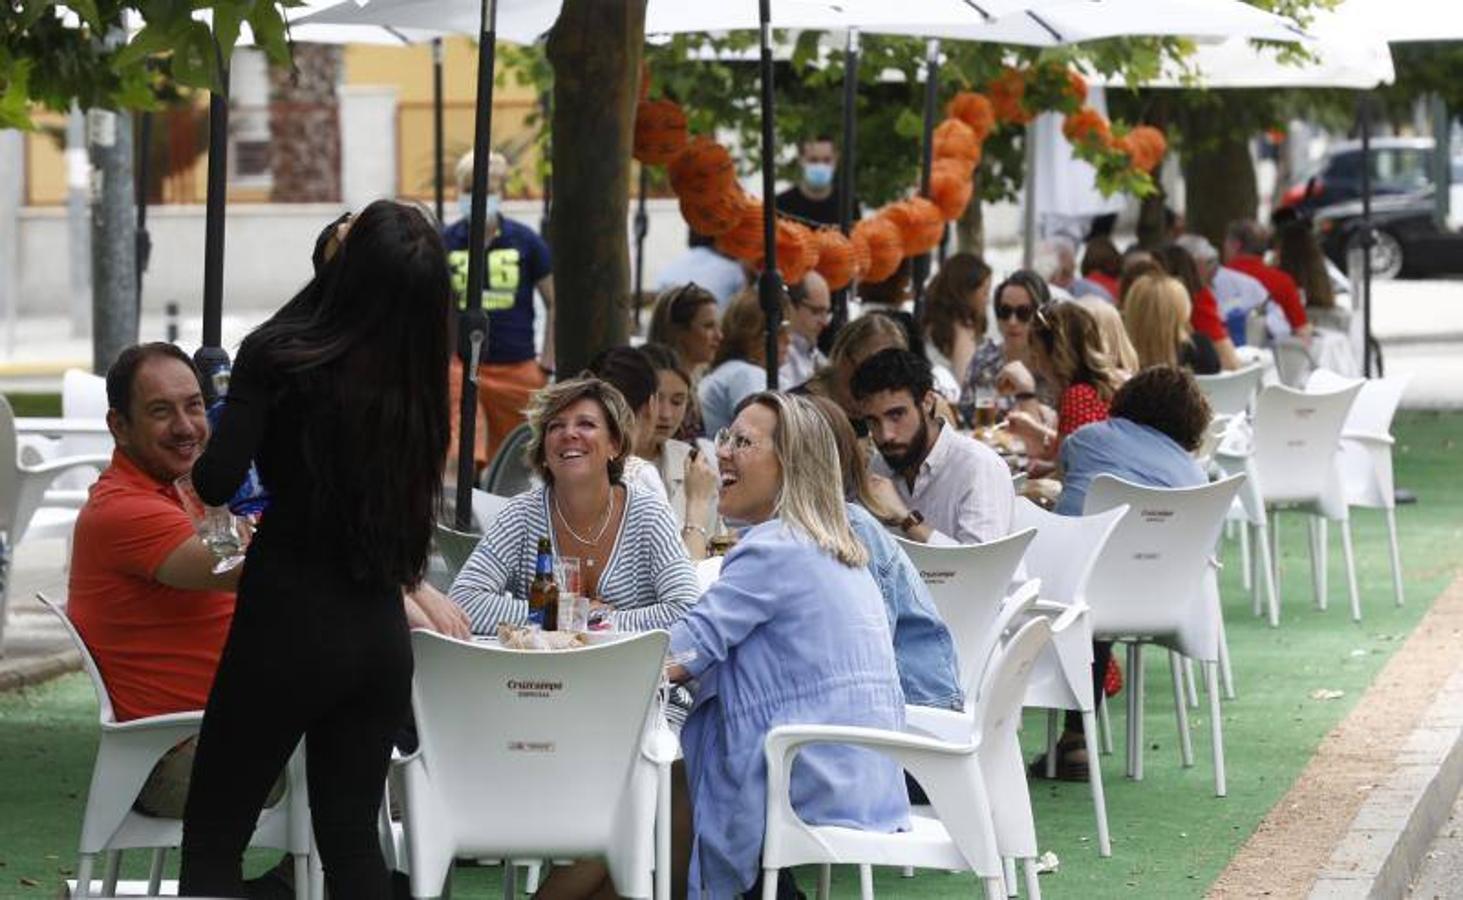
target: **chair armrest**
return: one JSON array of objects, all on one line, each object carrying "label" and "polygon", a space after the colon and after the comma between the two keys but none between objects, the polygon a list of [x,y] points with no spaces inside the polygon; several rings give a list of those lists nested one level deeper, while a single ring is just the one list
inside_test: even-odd
[{"label": "chair armrest", "polygon": [[1392,446],[1396,443],[1395,438],[1388,434],[1381,434],[1365,432],[1343,431],[1341,435],[1342,440],[1350,440],[1365,444]]},{"label": "chair armrest", "polygon": [[111,456],[100,454],[86,454],[47,460],[37,464],[25,466],[25,471],[29,474],[43,475],[48,474],[57,474],[71,468],[84,467],[106,468],[111,462]]},{"label": "chair armrest", "polygon": [[663,723],[648,732],[642,742],[641,755],[650,762],[656,765],[671,765],[676,759],[680,751],[679,743],[673,732]]},{"label": "chair armrest", "polygon": [[906,732],[952,743],[963,743],[971,740],[975,728],[972,713],[961,710],[952,710],[914,705],[905,705]]},{"label": "chair armrest", "polygon": [[164,714],[129,720],[124,722],[113,722],[103,723],[102,730],[109,732],[137,732],[175,728],[182,726],[197,727],[201,725],[204,713],[201,709],[181,712]]},{"label": "chair armrest", "polygon": [[819,743],[833,743],[868,748],[895,758],[903,764],[908,760],[936,757],[971,757],[977,750],[976,742],[956,743],[904,732],[857,726],[813,725],[784,725],[772,728],[765,741],[765,750],[769,766],[769,791],[774,782],[780,783],[785,791],[791,771],[791,760],[803,746]]},{"label": "chair armrest", "polygon": [[89,490],[49,489],[44,492],[41,504],[46,507],[74,509],[80,509],[85,503],[89,496]]},{"label": "chair armrest", "polygon": [[[1041,578],[1031,578],[1021,584],[1016,590],[1011,592],[1007,598],[1007,603],[1018,604],[1026,602],[1028,598],[1035,597],[1040,594],[1041,584]],[[1038,599],[1038,603],[1043,602]]]}]

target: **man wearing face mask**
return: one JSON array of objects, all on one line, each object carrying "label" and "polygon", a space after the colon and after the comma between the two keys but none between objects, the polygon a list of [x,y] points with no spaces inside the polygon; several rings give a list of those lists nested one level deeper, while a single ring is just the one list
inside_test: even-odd
[{"label": "man wearing face mask", "polygon": [[[479,409],[475,462],[479,469],[485,466],[511,431],[525,420],[523,413],[533,392],[544,386],[554,371],[554,296],[549,247],[531,228],[502,216],[501,205],[509,168],[505,157],[495,152],[490,156],[486,205],[486,262],[482,303],[488,319],[488,337],[482,351],[478,383]],[[469,151],[456,165],[460,219],[445,229],[443,235],[456,296],[461,307],[465,307],[468,275],[473,154]],[[542,354],[535,347],[535,288],[543,301],[546,312]],[[454,354],[452,382],[452,409],[457,410],[461,381],[460,364]],[[457,428],[457,415],[452,416],[453,428]],[[455,431],[451,447],[458,447]]]},{"label": "man wearing face mask", "polygon": [[930,364],[922,355],[892,347],[869,357],[854,371],[850,386],[879,452],[870,462],[872,492],[892,514],[887,524],[892,532],[914,541],[933,544],[971,544],[991,541],[1010,534],[1015,498],[1010,469],[992,449],[962,434],[935,413],[935,395]]},{"label": "man wearing face mask", "polygon": [[[832,138],[826,134],[804,139],[799,146],[800,180],[795,186],[777,195],[775,203],[777,210],[810,222],[831,225],[839,225],[842,196],[836,179],[837,153]],[[852,215],[856,221],[860,215],[856,198]]]}]

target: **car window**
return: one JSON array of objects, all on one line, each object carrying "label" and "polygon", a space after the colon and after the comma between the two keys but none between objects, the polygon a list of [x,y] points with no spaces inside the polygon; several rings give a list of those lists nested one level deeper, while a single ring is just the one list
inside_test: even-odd
[{"label": "car window", "polygon": [[1356,151],[1349,151],[1336,154],[1331,157],[1326,165],[1323,177],[1327,176],[1341,180],[1359,180],[1361,176],[1360,161],[1360,153]]},{"label": "car window", "polygon": [[1429,171],[1431,152],[1426,150],[1403,148],[1389,148],[1373,151],[1372,177],[1377,181],[1378,186],[1400,191],[1422,190],[1432,183]]}]

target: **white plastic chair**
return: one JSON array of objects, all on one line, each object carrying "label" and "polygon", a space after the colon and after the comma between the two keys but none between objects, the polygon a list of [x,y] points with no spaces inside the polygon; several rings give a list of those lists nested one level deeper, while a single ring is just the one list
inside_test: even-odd
[{"label": "white plastic chair", "polygon": [[[1373,379],[1364,381],[1343,427],[1339,464],[1343,488],[1348,506],[1383,510],[1387,527],[1396,603],[1399,607],[1405,602],[1399,546],[1397,538],[1392,450],[1395,442],[1390,432],[1393,418],[1412,376],[1403,376]],[[1319,368],[1306,385],[1310,392],[1334,390],[1353,384],[1355,380]]]},{"label": "white plastic chair", "polygon": [[1253,464],[1266,509],[1274,513],[1270,524],[1271,554],[1275,567],[1275,584],[1279,589],[1279,509],[1295,509],[1311,514],[1311,558],[1317,605],[1322,609],[1327,608],[1326,561],[1326,520],[1339,522],[1353,619],[1360,622],[1361,613],[1347,503],[1339,468],[1340,438],[1349,411],[1362,385],[1359,381],[1337,391],[1308,393],[1277,385],[1265,388],[1255,403]]},{"label": "white plastic chair", "polygon": [[1210,375],[1196,375],[1195,381],[1208,400],[1212,411],[1216,415],[1240,415],[1248,412],[1259,389],[1264,370],[1263,364],[1254,363],[1236,370]]},{"label": "white plastic chair", "polygon": [[[67,369],[62,377],[62,415],[64,419],[100,420],[105,418],[108,410],[105,378],[80,369]],[[62,435],[59,440],[58,457],[93,456],[105,458],[110,456],[114,443],[110,434]],[[74,470],[59,478],[56,487],[71,490],[86,490],[100,474],[100,466],[86,470]]]},{"label": "white plastic chair", "polygon": [[441,523],[436,523],[434,537],[437,550],[444,562],[449,580],[455,578],[482,539],[481,533],[462,532]]},{"label": "white plastic chair", "polygon": [[1128,643],[1128,771],[1136,781],[1142,778],[1142,720],[1144,681],[1141,653],[1143,643],[1156,643],[1169,649],[1183,765],[1193,765],[1179,653],[1202,663],[1209,698],[1216,796],[1226,795],[1218,673],[1223,628],[1212,552],[1242,477],[1235,476],[1193,488],[1166,489],[1138,485],[1107,475],[1099,475],[1088,489],[1084,510],[1094,513],[1126,506],[1128,510],[1095,565],[1086,592],[1097,637]]},{"label": "white plastic chair", "polygon": [[504,440],[482,475],[481,488],[487,492],[501,496],[512,496],[531,488],[536,474],[523,458],[524,450],[532,439],[532,432],[529,426],[525,423],[514,428]]},{"label": "white plastic chair", "polygon": [[1212,455],[1213,471],[1221,477],[1240,475],[1245,477],[1227,515],[1227,521],[1240,525],[1239,539],[1243,580],[1246,588],[1251,591],[1253,612],[1257,617],[1267,610],[1270,627],[1279,627],[1280,600],[1276,577],[1276,565],[1271,555],[1272,545],[1261,482],[1253,456],[1253,430],[1247,417],[1235,416],[1226,421],[1223,433]]},{"label": "white plastic chair", "polygon": [[696,570],[699,584],[702,591],[706,591],[718,579],[724,558],[720,556],[710,556],[696,562]]},{"label": "white plastic chair", "polygon": [[[79,653],[97,696],[101,732],[81,829],[75,898],[90,897],[96,855],[107,854],[101,896],[113,896],[123,849],[153,848],[148,896],[158,894],[167,849],[181,845],[182,820],[145,816],[133,810],[133,804],[156,763],[173,747],[197,733],[203,718],[203,710],[166,714],[117,722],[100,670],[64,609],[42,594],[36,594],[41,603],[58,617]],[[286,768],[287,790],[281,802],[263,811],[249,846],[282,849],[294,856],[296,900],[310,899],[309,859],[312,851],[312,831],[305,781],[303,748],[293,754]]]},{"label": "white plastic chair", "polygon": [[492,493],[473,487],[471,495],[472,518],[477,531],[484,534],[510,501],[510,497]]},{"label": "white plastic chair", "polygon": [[1036,608],[1054,616],[1052,648],[1040,658],[1024,705],[1047,710],[1046,776],[1056,777],[1060,710],[1076,710],[1082,715],[1090,783],[1098,832],[1098,851],[1104,857],[1112,855],[1098,749],[1112,753],[1111,725],[1106,702],[1099,707],[1092,683],[1093,635],[1091,615],[1084,595],[1094,566],[1126,509],[1085,516],[1059,516],[1023,499],[1017,502],[1014,519],[1017,524],[1036,527],[1038,535],[1024,558],[1027,573],[1042,580],[1041,601]]},{"label": "white plastic chair", "polygon": [[[763,899],[774,900],[779,869],[806,864],[863,864],[974,871],[982,880],[988,900],[1004,897],[1001,853],[1026,859],[1027,888],[1033,900],[1039,899],[1034,863],[1036,844],[1034,828],[1023,834],[1009,832],[1001,842],[988,787],[987,764],[999,771],[1010,769],[1010,755],[1022,764],[1016,734],[1024,691],[1034,662],[1050,639],[1050,625],[1040,617],[1025,625],[993,660],[982,685],[977,732],[968,742],[950,742],[908,733],[868,728],[820,725],[786,725],[772,729],[765,743],[768,770],[766,823],[763,847]],[[867,748],[893,758],[921,784],[931,801],[936,817],[912,814],[910,831],[884,834],[834,826],[813,826],[802,821],[791,806],[790,778],[794,760],[801,748],[813,743],[839,743]],[[863,878],[861,897],[872,900],[872,880]],[[820,879],[819,898],[827,898],[827,880]]]},{"label": "white plastic chair", "polygon": [[70,538],[78,513],[78,508],[45,505],[45,492],[59,476],[78,467],[105,466],[110,462],[110,456],[87,456],[65,457],[34,464],[22,462],[12,408],[4,397],[0,395],[0,656],[4,651],[4,634],[8,611],[10,569],[15,549],[24,539]]},{"label": "white plastic chair", "polygon": [[[605,857],[617,893],[641,899],[652,896],[652,870],[668,872],[668,840],[656,841],[658,774],[669,767],[675,748],[668,747],[655,700],[669,637],[665,631],[646,632],[577,650],[546,652],[507,651],[493,643],[465,642],[418,630],[411,635],[416,667],[412,693],[420,748],[393,768],[393,788],[402,801],[402,820],[413,898],[441,896],[455,857],[515,859]],[[514,869],[505,867],[504,898],[516,891]]]}]

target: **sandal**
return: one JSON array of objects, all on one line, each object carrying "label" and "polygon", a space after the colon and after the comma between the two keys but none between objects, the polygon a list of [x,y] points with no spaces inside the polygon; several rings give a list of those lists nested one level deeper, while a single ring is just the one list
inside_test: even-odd
[{"label": "sandal", "polygon": [[[1059,742],[1056,749],[1058,753],[1055,780],[1074,782],[1087,782],[1091,778],[1088,761],[1072,760],[1071,755],[1073,751],[1086,751],[1085,742],[1079,740]],[[1047,779],[1046,753],[1042,753],[1028,766],[1028,776],[1033,779]]]}]

